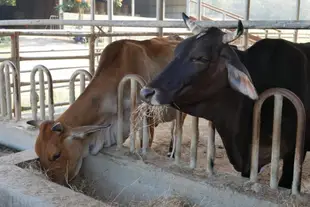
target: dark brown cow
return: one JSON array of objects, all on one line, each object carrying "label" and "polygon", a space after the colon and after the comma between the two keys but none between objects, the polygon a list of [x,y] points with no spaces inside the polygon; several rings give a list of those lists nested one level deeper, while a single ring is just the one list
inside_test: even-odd
[{"label": "dark brown cow", "polygon": [[[170,105],[188,114],[204,118],[213,122],[221,137],[231,164],[245,177],[250,176],[253,107],[259,93],[271,88],[285,88],[296,94],[304,104],[307,115],[305,143],[303,151],[305,156],[307,150],[310,150],[309,105],[310,61],[310,44],[299,44],[280,39],[262,39],[245,51],[240,51],[228,44],[242,35],[243,31],[242,21],[238,21],[238,28],[234,34],[226,33],[215,27],[207,29],[201,27],[183,13],[183,18],[186,25],[195,35],[184,40],[176,47],[174,59],[167,65],[163,71],[143,88],[140,93],[145,102],[155,105]],[[295,150],[297,121],[295,108],[285,98],[283,104],[281,142],[280,149],[280,159],[283,159],[283,172],[278,186],[291,188],[293,176],[293,169]],[[259,170],[265,165],[269,163],[271,158],[272,130],[274,98],[269,98],[263,105],[261,116],[261,133],[259,163]],[[299,165],[304,161],[301,158]]]}]

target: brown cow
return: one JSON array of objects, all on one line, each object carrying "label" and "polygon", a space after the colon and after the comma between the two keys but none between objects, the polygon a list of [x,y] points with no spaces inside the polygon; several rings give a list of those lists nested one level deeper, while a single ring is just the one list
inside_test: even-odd
[{"label": "brown cow", "polygon": [[[171,36],[167,38],[154,38],[142,41],[130,40],[122,40],[116,41],[108,45],[101,54],[99,65],[93,78],[85,90],[78,98],[59,118],[54,121],[49,120],[45,121],[28,121],[27,123],[33,126],[39,127],[39,133],[35,145],[35,150],[40,160],[41,165],[47,172],[52,181],[62,184],[73,179],[78,173],[82,164],[82,159],[90,154],[95,155],[104,147],[109,147],[116,144],[117,120],[117,88],[120,81],[126,74],[138,74],[148,82],[164,68],[172,59],[175,46],[180,42],[179,36]],[[129,135],[130,129],[130,86],[129,83],[125,85],[124,94],[124,141]],[[176,113],[175,109],[169,108],[165,114],[164,121],[167,122],[174,120]],[[150,144],[151,146],[154,130],[151,126],[151,137]]]}]

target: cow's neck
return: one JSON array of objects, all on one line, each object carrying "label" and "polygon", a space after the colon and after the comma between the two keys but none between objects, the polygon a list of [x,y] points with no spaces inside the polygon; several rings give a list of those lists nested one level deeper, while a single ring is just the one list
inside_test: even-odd
[{"label": "cow's neck", "polygon": [[[85,90],[78,98],[57,120],[67,125],[72,127],[88,125],[99,124],[102,122],[102,112],[101,114],[102,103],[108,91],[105,90],[110,89],[102,85],[98,80],[99,79],[94,79],[88,86]],[[104,83],[107,84],[109,83]]]},{"label": "cow's neck", "polygon": [[251,131],[249,131],[247,125],[251,126],[251,123],[245,123],[240,120],[244,119],[249,120],[247,116],[252,114],[247,100],[241,95],[229,88],[226,88],[218,95],[212,98],[213,99],[206,100],[190,108],[186,109],[187,113],[204,118],[213,122],[217,130],[221,137],[231,164],[232,164],[237,171],[241,171],[246,166],[242,166],[248,162],[242,157],[247,153],[247,144],[245,138],[251,135]]}]

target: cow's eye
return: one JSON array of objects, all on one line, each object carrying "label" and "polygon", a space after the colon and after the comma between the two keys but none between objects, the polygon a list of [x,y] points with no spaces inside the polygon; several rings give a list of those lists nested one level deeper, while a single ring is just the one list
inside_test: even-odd
[{"label": "cow's eye", "polygon": [[206,57],[202,56],[198,58],[199,61],[204,62],[206,62],[204,63],[211,61]]},{"label": "cow's eye", "polygon": [[52,161],[56,161],[58,158],[59,160],[59,158],[61,155],[60,151],[59,153],[54,154],[52,158]]},{"label": "cow's eye", "polygon": [[201,56],[202,57],[195,58],[191,58],[192,63],[193,62],[202,63],[206,63],[210,61],[207,57]]}]

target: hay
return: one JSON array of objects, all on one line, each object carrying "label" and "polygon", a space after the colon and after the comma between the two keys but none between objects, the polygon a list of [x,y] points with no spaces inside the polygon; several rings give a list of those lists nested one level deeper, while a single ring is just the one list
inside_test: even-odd
[{"label": "hay", "polygon": [[[93,183],[86,179],[83,175],[80,174],[74,178],[71,183],[67,183],[68,186],[65,186],[76,192],[78,192],[91,197],[97,200],[96,193]],[[31,160],[33,161],[25,162],[18,165],[27,171],[40,177],[43,179],[51,181],[47,174],[47,171],[45,171],[41,168],[40,163],[38,160]]]},{"label": "hay", "polygon": [[142,128],[143,119],[145,116],[148,120],[148,125],[146,126],[154,126],[154,127],[159,123],[165,122],[164,121],[164,115],[167,113],[168,107],[164,105],[156,106],[150,105],[144,102],[141,103],[143,104],[138,105],[135,111],[134,110],[131,114],[130,120],[132,124],[133,122],[133,131],[130,132],[130,136],[133,134],[131,133],[135,133],[141,130]]},{"label": "hay", "polygon": [[[125,205],[115,202],[115,198],[112,202],[104,201],[109,203],[111,207],[115,206],[140,207],[199,207],[196,205],[191,205],[187,200],[182,198],[178,196],[171,196],[169,197],[161,196],[156,199],[147,201],[132,201]],[[98,200],[103,200],[96,196],[96,191],[94,187],[93,182],[88,181],[84,176],[79,174],[73,181],[68,184],[68,188],[76,192],[78,192]],[[32,161],[20,163],[19,166],[27,171],[40,177],[46,180],[50,180],[48,176],[46,171],[42,170],[42,169],[38,160],[32,160]]]},{"label": "hay", "polygon": [[185,199],[182,198],[178,196],[175,196],[167,197],[162,196],[158,198],[153,200],[147,201],[141,201],[139,202],[133,201],[129,203],[128,207],[198,207],[197,205],[193,205]]}]

